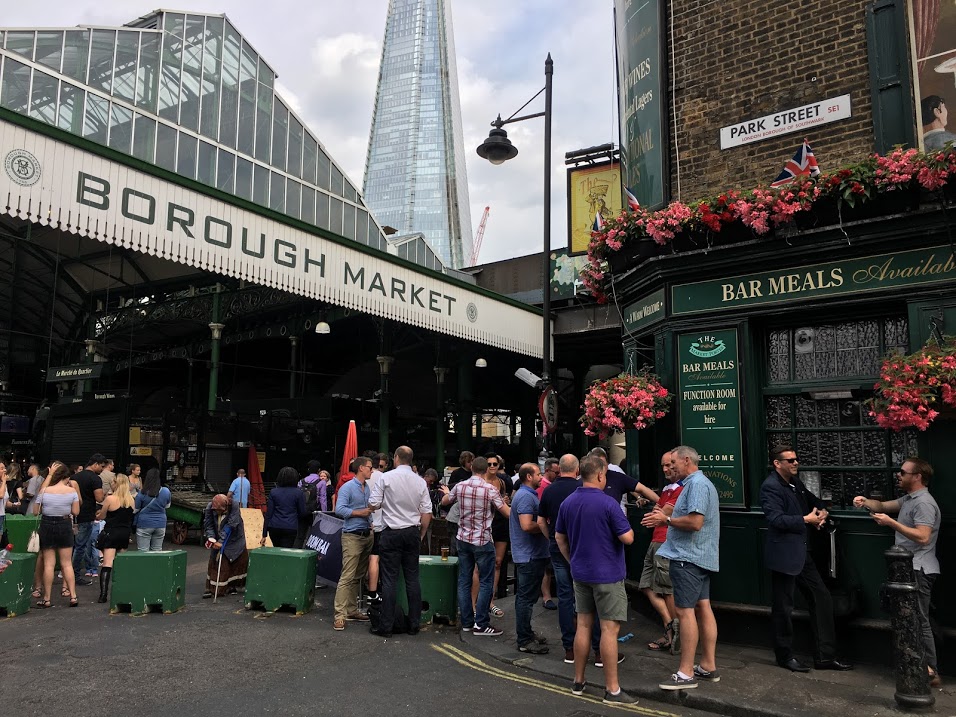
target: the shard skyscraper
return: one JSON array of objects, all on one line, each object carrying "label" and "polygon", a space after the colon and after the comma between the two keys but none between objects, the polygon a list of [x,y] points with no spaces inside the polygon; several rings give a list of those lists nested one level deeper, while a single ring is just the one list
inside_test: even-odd
[{"label": "the shard skyscraper", "polygon": [[394,227],[401,234],[421,232],[439,257],[449,266],[459,269],[470,262],[473,246],[450,0],[390,0],[364,179],[365,201],[380,224]]}]

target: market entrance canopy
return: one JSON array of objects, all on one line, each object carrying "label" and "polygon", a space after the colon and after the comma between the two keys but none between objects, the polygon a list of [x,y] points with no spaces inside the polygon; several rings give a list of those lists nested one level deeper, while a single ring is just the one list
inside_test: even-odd
[{"label": "market entrance canopy", "polygon": [[[34,239],[48,250],[64,251],[58,244],[63,231],[160,261],[164,274],[211,272],[534,357],[541,357],[541,313],[536,309],[331,233],[13,113],[0,111],[0,209],[12,217],[61,231],[35,234]],[[95,243],[81,251],[95,253]],[[149,275],[137,279],[148,286]],[[103,288],[103,276],[98,276],[98,288]]]}]

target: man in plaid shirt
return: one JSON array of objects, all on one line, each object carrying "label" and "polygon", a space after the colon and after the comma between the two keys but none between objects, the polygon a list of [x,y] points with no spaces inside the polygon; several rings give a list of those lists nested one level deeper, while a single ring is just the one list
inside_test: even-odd
[{"label": "man in plaid shirt", "polygon": [[[462,631],[474,631],[475,635],[500,636],[502,631],[490,625],[489,617],[495,566],[495,549],[492,541],[491,526],[494,509],[500,512],[506,517],[510,517],[510,508],[503,501],[497,489],[484,480],[483,476],[487,470],[487,459],[477,456],[472,463],[472,476],[468,479],[457,483],[452,490],[442,487],[444,495],[440,504],[446,507],[459,502],[460,514],[457,541],[459,566],[458,595]],[[479,590],[476,605],[472,605],[471,592],[472,576],[476,565],[479,577]]]}]

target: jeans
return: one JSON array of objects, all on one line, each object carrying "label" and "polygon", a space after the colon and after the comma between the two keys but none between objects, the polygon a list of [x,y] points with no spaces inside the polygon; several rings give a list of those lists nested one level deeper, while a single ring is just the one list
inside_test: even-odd
[{"label": "jeans", "polygon": [[517,641],[518,647],[533,641],[534,635],[531,624],[533,607],[541,595],[541,584],[546,568],[548,558],[533,559],[526,563],[515,563],[518,579],[518,585],[516,589],[515,610]]},{"label": "jeans", "polygon": [[927,574],[920,570],[915,570],[915,577],[918,588],[918,619],[924,646],[924,664],[936,672],[937,664],[936,645],[929,617],[929,612],[932,589],[938,574]]},{"label": "jeans", "polygon": [[[468,627],[475,625],[480,628],[489,627],[489,612],[492,596],[496,555],[493,542],[478,546],[457,539],[458,559],[458,600],[462,627]],[[479,579],[479,588],[476,605],[472,607],[471,587],[474,569],[477,564]]]},{"label": "jeans", "polygon": [[[558,616],[562,637],[562,645],[565,650],[572,650],[576,631],[576,618],[573,581],[569,564],[560,552],[551,551],[551,560],[559,600],[558,609]],[[592,648],[597,652],[600,644],[600,618],[596,613],[592,630]]]},{"label": "jeans", "polygon": [[382,601],[380,615],[381,630],[388,633],[392,632],[397,595],[398,576],[399,568],[403,570],[407,595],[409,625],[412,630],[417,629],[420,624],[422,604],[419,574],[420,529],[417,525],[406,528],[398,529],[383,529],[379,547],[381,593]]},{"label": "jeans", "polygon": [[95,522],[77,523],[77,530],[74,541],[74,547],[72,559],[73,567],[76,578],[83,577],[87,569],[85,565],[89,562],[92,543],[92,536]]},{"label": "jeans", "polygon": [[793,634],[792,617],[794,593],[795,586],[799,588],[807,603],[810,615],[810,624],[815,646],[814,660],[818,662],[830,661],[836,657],[836,638],[831,595],[819,574],[813,561],[808,554],[802,571],[796,575],[789,575],[771,570],[772,584],[772,608],[771,612],[773,629],[774,651],[778,663],[784,663],[793,657],[792,646]]},{"label": "jeans", "polygon": [[98,538],[105,526],[105,521],[93,521],[93,529],[91,534],[89,556],[89,570],[98,571],[100,563],[101,553],[96,546]]},{"label": "jeans", "polygon": [[137,550],[141,552],[161,551],[166,530],[166,527],[156,528],[143,528],[137,527],[136,533]]}]

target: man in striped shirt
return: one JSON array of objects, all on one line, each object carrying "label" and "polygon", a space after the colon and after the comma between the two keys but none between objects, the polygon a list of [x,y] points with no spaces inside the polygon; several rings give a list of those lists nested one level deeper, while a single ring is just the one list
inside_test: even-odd
[{"label": "man in striped shirt", "polygon": [[[472,464],[472,476],[467,480],[457,483],[450,492],[447,487],[441,487],[444,494],[441,504],[446,507],[458,502],[460,510],[457,544],[459,564],[458,595],[462,631],[474,631],[475,635],[500,636],[502,631],[490,625],[489,615],[495,566],[495,550],[490,527],[495,509],[510,518],[510,507],[504,503],[498,490],[482,478],[487,470],[487,458],[475,457]],[[472,575],[477,564],[479,578],[479,590],[476,604],[472,606],[471,591]]]}]

